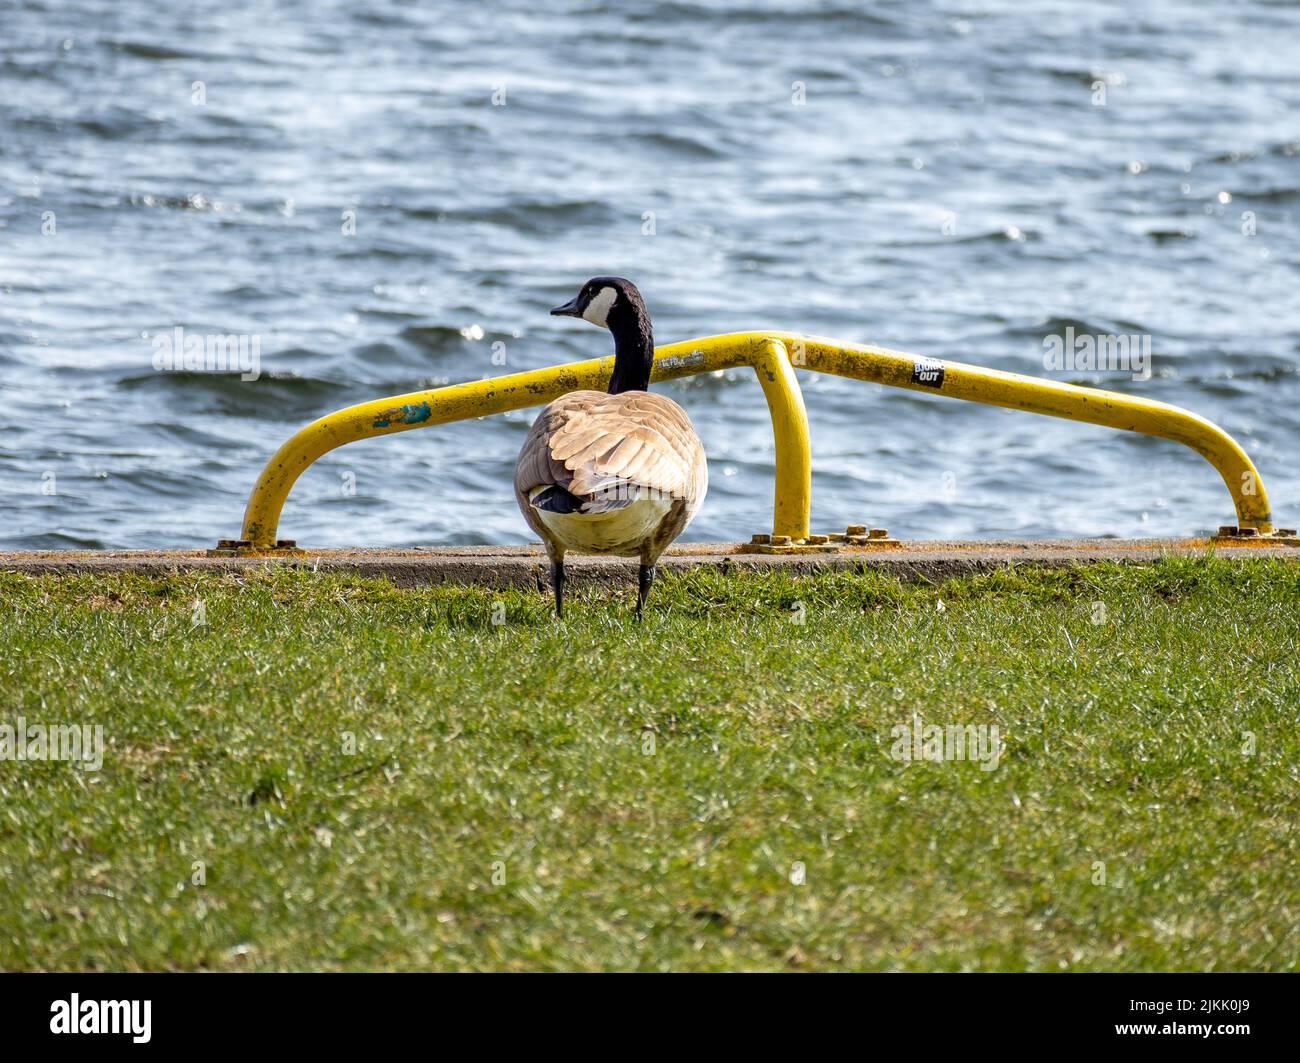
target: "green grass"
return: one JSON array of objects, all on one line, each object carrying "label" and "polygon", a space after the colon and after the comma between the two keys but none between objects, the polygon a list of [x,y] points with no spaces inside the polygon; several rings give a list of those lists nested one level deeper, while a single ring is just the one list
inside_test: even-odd
[{"label": "green grass", "polygon": [[[278,571],[249,576],[1,576],[0,722],[102,724],[107,748],[97,774],[64,763],[0,761],[0,967],[7,969],[512,969],[1293,970],[1300,966],[1300,669],[1300,566],[1286,562],[1169,559],[1155,565],[1007,572],[927,586],[871,574],[662,576],[644,624],[634,623],[627,591],[575,594],[563,624],[540,595],[448,587],[401,591],[382,581]],[[998,725],[1006,748],[995,771],[971,762],[904,762],[891,758],[892,730],[919,714],[927,724]]]}]

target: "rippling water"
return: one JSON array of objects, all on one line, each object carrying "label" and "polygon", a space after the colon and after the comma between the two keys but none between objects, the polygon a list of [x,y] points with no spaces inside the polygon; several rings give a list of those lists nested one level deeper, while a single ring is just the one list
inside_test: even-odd
[{"label": "rippling water", "polygon": [[[8,547],[187,547],[237,535],[246,495],[262,463],[295,428],[354,401],[608,353],[605,333],[545,314],[591,274],[624,273],[644,290],[660,342],[761,327],[816,333],[1043,376],[1044,336],[1061,331],[1150,335],[1153,377],[1081,372],[1057,376],[1182,404],[1220,423],[1251,452],[1284,523],[1300,519],[1300,298],[1300,6],[1280,3],[894,3],[595,3],[232,2],[214,5],[1,0],[0,46],[0,543]],[[801,374],[814,434],[814,531],[865,521],[906,537],[1183,534],[1231,521],[1231,500],[1214,470],[1185,447],[1118,432],[812,374]],[[306,472],[287,503],[280,534],[314,546],[526,541],[511,491],[513,460],[534,410],[345,446]],[[773,454],[768,417],[753,374],[738,372],[665,386],[691,412],[711,458],[711,495],[687,538],[735,538],[769,526]],[[154,370],[154,341],[179,326],[191,334],[245,334],[261,343],[261,377]]]}]

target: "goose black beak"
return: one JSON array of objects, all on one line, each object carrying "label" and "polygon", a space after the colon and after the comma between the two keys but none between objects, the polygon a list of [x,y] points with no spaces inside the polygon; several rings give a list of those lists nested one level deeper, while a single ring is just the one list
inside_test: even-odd
[{"label": "goose black beak", "polygon": [[572,316],[576,317],[580,316],[580,311],[578,306],[579,296],[575,296],[568,302],[549,311],[552,316]]}]

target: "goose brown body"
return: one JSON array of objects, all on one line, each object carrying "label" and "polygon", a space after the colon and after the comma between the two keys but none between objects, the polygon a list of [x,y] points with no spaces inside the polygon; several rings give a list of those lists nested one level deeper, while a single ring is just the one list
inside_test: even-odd
[{"label": "goose brown body", "polygon": [[[554,401],[538,415],[520,452],[515,479],[516,498],[526,522],[544,540],[552,557],[571,551],[637,556],[650,566],[694,517],[707,492],[707,460],[687,413],[671,399],[641,390],[612,394],[577,390]],[[583,501],[581,510],[560,518],[537,511],[529,502],[538,487],[558,486]],[[626,521],[627,537],[613,540],[601,537],[601,524],[618,526],[609,517],[621,509],[640,506],[648,517],[660,512],[645,534],[640,534],[644,522]]]}]

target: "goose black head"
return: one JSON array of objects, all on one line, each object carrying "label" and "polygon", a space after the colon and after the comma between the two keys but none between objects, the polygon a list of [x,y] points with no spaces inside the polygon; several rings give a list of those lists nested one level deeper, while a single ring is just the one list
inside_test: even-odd
[{"label": "goose black head", "polygon": [[650,319],[640,292],[631,281],[621,277],[599,276],[587,281],[576,296],[567,303],[550,311],[551,315],[578,317],[610,330],[615,339],[615,366],[609,387],[609,393],[647,389],[653,360],[654,343]]}]

